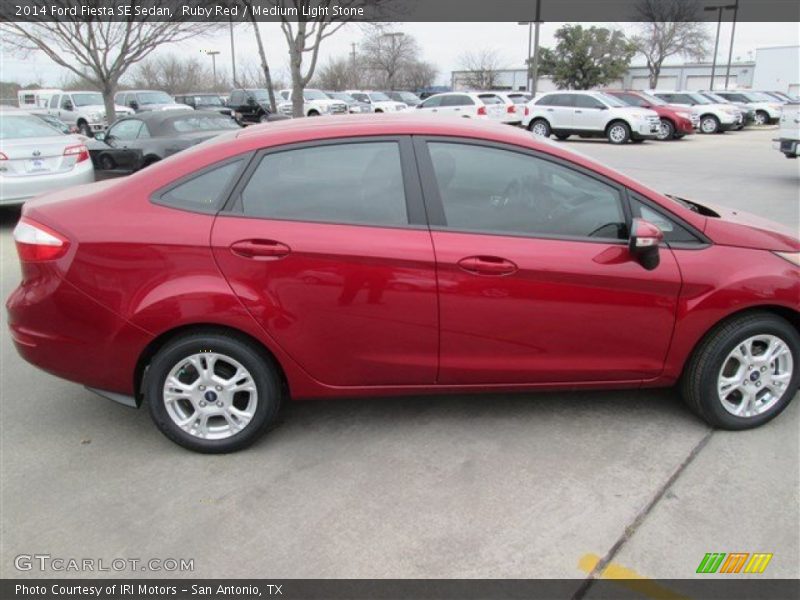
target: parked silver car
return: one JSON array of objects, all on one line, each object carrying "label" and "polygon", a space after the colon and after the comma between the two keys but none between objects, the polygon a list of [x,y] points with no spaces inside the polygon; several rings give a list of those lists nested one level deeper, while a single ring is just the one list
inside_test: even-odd
[{"label": "parked silver car", "polygon": [[87,148],[81,136],[64,134],[30,113],[18,109],[0,108],[0,205],[18,205],[35,196],[45,192],[94,181],[94,171]]}]

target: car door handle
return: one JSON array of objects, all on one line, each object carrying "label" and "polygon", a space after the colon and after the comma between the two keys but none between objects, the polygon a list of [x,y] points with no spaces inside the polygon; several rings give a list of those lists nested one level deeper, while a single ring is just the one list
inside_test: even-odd
[{"label": "car door handle", "polygon": [[575,110],[576,115],[577,113],[581,113],[584,111],[580,110]]},{"label": "car door handle", "polygon": [[518,270],[517,265],[511,261],[500,257],[480,255],[481,256],[472,256],[464,258],[458,261],[458,266],[463,270],[472,274],[496,276],[510,275]]},{"label": "car door handle", "polygon": [[459,108],[455,108],[454,111],[457,111],[455,112],[462,110]]},{"label": "car door handle", "polygon": [[546,110],[549,112],[553,112],[555,110],[552,108],[547,108]]},{"label": "car door handle", "polygon": [[291,250],[287,245],[273,240],[259,239],[249,239],[235,242],[230,247],[231,251],[235,254],[241,257],[257,260],[274,260],[282,258],[289,254]]}]

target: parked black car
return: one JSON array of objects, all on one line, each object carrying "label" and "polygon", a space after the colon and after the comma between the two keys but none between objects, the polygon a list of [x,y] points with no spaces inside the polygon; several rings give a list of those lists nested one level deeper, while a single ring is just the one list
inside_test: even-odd
[{"label": "parked black car", "polygon": [[175,95],[175,101],[179,103],[185,104],[196,110],[206,110],[215,111],[228,116],[233,116],[233,110],[225,105],[222,98],[219,94],[199,92],[192,92],[184,94]]},{"label": "parked black car", "polygon": [[122,118],[113,123],[105,133],[96,134],[93,140],[86,141],[95,168],[102,170],[136,171],[169,156],[227,131],[239,129],[239,125],[231,119],[216,112],[208,111],[195,111],[189,109],[180,111],[153,111]]},{"label": "parked black car", "polygon": [[229,108],[233,110],[233,116],[240,124],[255,123],[286,119],[287,117],[283,115],[273,113],[270,108],[269,96],[266,89],[236,89],[231,91],[228,103]]}]

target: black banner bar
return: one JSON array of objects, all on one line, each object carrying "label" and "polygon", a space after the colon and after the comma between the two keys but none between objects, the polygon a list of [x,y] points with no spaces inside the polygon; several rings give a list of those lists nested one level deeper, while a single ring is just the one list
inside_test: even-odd
[{"label": "black banner bar", "polygon": [[595,599],[655,598],[713,600],[741,600],[748,599],[793,600],[800,597],[800,581],[729,576],[725,578],[668,580],[635,579],[629,580],[593,580],[587,589],[581,579],[553,580],[441,580],[409,579],[347,580],[331,579],[303,580],[287,579],[215,580],[48,579],[0,580],[0,598],[7,600],[84,600],[94,598],[103,600],[206,599],[248,600],[258,598],[277,598],[292,600],[517,600],[590,598]]},{"label": "black banner bar", "polygon": [[[207,22],[250,21],[251,17],[258,21],[303,20],[315,19],[392,22],[502,22],[529,21],[535,18],[536,0],[185,0],[2,0],[0,7],[0,20],[25,22],[46,21],[184,21]],[[541,20],[547,22],[628,22],[644,20],[641,11],[643,0],[541,0]],[[739,0],[736,20],[741,22],[800,21],[800,2],[796,0]],[[681,0],[696,4],[696,12],[685,11],[688,20],[717,21],[718,12],[702,10],[714,2],[708,0]],[[723,10],[723,20],[731,20],[733,10]],[[657,0],[665,5],[675,0]]]}]

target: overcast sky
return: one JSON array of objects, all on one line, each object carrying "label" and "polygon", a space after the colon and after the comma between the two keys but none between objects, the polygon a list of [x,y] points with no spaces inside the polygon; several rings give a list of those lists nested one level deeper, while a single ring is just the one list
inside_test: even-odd
[{"label": "overcast sky", "polygon": [[[439,68],[438,83],[449,84],[451,71],[460,68],[459,57],[468,49],[489,48],[496,50],[504,66],[521,69],[527,50],[529,28],[512,23],[395,23],[394,29],[414,36],[421,47],[423,58],[435,64]],[[787,45],[800,45],[800,25],[796,22],[774,23],[745,23],[737,23],[733,60],[754,58],[756,48]],[[24,59],[4,52],[0,58],[0,77],[6,81],[15,81],[25,84],[36,82],[56,86],[70,77],[67,71],[55,65],[41,53],[36,53]],[[206,48],[222,52],[217,58],[218,72],[230,72],[231,56],[228,29],[212,37],[200,38],[178,45],[166,45],[156,51],[155,55],[168,52],[188,56],[197,56]],[[271,67],[281,79],[288,81],[288,57],[285,40],[278,23],[261,23],[261,30]],[[349,54],[352,42],[359,43],[364,34],[363,26],[350,24],[323,42],[320,65],[330,58]],[[240,24],[235,27],[235,36],[237,65],[257,65],[257,52],[250,24]],[[726,61],[730,37],[730,23],[722,23],[718,61]],[[553,32],[564,23],[544,23],[541,28],[541,46],[553,45]],[[618,27],[629,33],[634,33],[637,23],[598,24],[606,26]],[[708,24],[709,30],[714,35],[716,25]],[[672,63],[681,61],[673,58]]]}]

